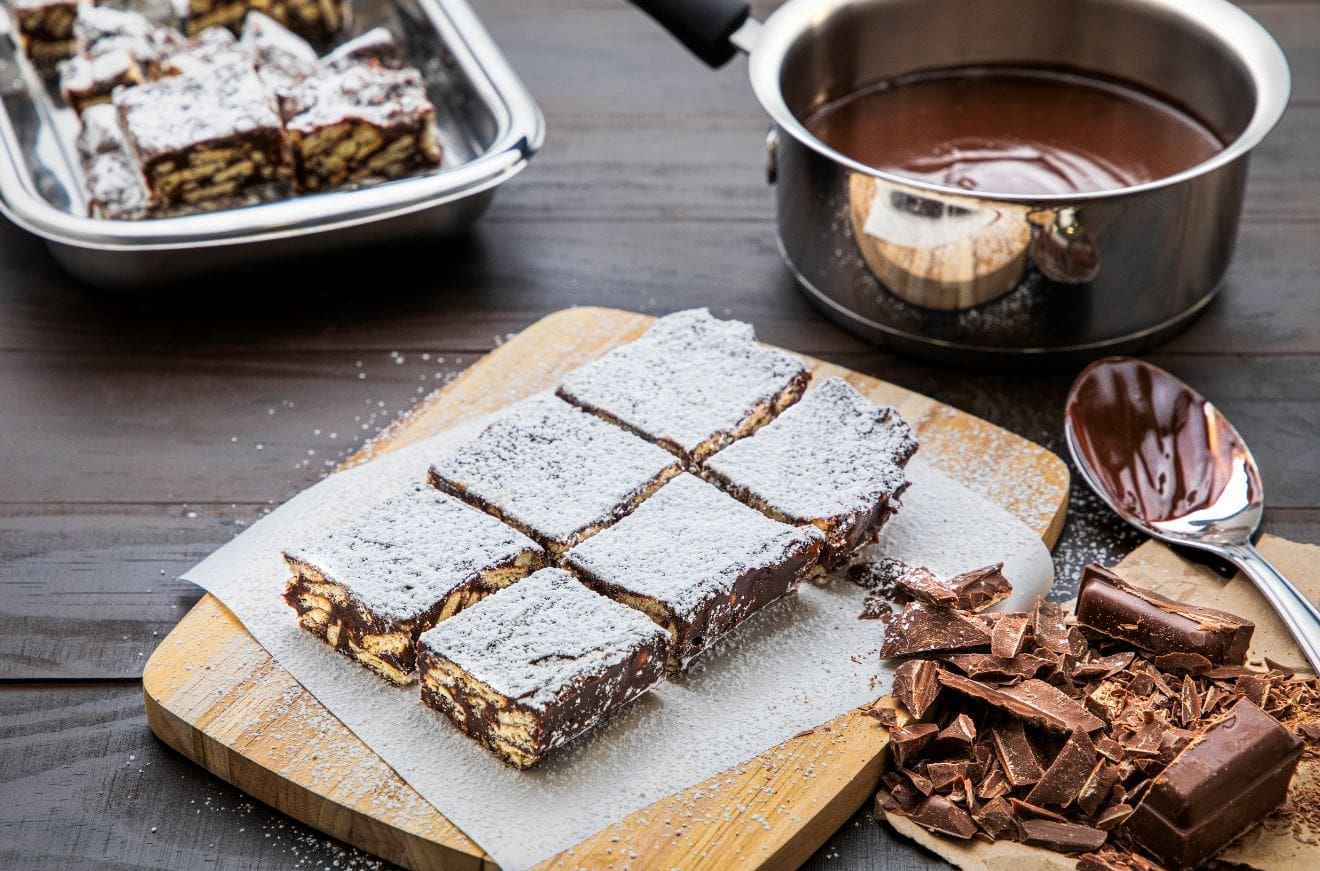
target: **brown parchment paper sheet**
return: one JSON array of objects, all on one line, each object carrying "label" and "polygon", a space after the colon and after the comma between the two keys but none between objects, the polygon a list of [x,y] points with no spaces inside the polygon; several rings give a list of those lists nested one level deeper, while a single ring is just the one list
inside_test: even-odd
[{"label": "brown parchment paper sheet", "polygon": [[[1303,671],[1306,662],[1279,618],[1247,579],[1240,574],[1226,582],[1210,568],[1185,560],[1160,543],[1151,540],[1126,557],[1115,569],[1125,579],[1170,597],[1226,611],[1251,619],[1257,624],[1247,662],[1262,665],[1265,657]],[[902,816],[886,815],[887,822],[898,832],[925,847],[965,871],[1062,871],[1074,868],[1076,861],[1066,856],[1013,842],[961,842],[933,835]],[[1220,854],[1219,859],[1268,871],[1314,871],[1320,867],[1320,832],[1314,831],[1298,816],[1271,817]],[[1257,547],[1313,601],[1320,601],[1320,547],[1298,543],[1274,536],[1263,536]],[[1289,802],[1314,802],[1320,782],[1320,760],[1304,755],[1290,789]]]}]

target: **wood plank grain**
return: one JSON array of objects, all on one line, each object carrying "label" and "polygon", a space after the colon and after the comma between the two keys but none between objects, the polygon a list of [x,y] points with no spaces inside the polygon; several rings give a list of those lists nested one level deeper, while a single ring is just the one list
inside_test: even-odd
[{"label": "wood plank grain", "polygon": [[0,866],[17,871],[102,869],[269,868],[327,868],[381,871],[383,862],[255,802],[156,740],[143,721],[140,685],[7,687],[0,693],[0,826]]}]

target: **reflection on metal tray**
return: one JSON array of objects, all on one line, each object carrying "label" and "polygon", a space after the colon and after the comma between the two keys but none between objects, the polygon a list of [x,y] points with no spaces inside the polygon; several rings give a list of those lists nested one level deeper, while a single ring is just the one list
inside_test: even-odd
[{"label": "reflection on metal tray", "polygon": [[[75,144],[79,120],[62,102],[53,81],[44,81],[14,46],[8,17],[0,16],[0,209],[10,220],[45,239],[59,262],[78,277],[99,286],[129,289],[157,286],[226,269],[411,237],[448,235],[467,227],[484,212],[497,186],[521,170],[542,144],[545,124],[539,109],[464,0],[353,0],[353,16],[343,41],[383,24],[396,36],[407,62],[422,71],[435,109],[445,161],[441,168],[403,179],[186,216],[136,221],[103,220],[87,217],[87,199]],[[125,6],[158,18],[169,5],[158,0],[128,0]]]}]

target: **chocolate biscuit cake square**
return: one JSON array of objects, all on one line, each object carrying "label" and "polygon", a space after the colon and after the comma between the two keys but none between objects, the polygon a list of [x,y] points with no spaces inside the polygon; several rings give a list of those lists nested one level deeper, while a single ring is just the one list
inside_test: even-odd
[{"label": "chocolate biscuit cake square", "polygon": [[554,397],[542,396],[520,403],[468,443],[438,459],[430,469],[432,484],[485,510],[533,538],[555,556],[614,523],[680,470],[677,461],[668,452]]},{"label": "chocolate biscuit cake square", "polygon": [[59,61],[71,57],[75,51],[74,23],[83,0],[10,0],[8,5],[20,47],[33,63],[40,69],[46,72],[52,71]]},{"label": "chocolate biscuit cake square", "polygon": [[113,106],[102,103],[89,106],[82,114],[82,128],[76,142],[84,171],[88,193],[89,216],[107,219],[130,220],[144,217],[150,206],[146,185]]},{"label": "chocolate biscuit cake square", "polygon": [[281,112],[289,139],[296,180],[304,190],[317,190],[342,184],[402,177],[414,172],[439,166],[442,160],[434,111],[420,73],[414,69],[391,69],[370,63],[339,69],[325,68],[322,72],[289,85],[280,92]]},{"label": "chocolate biscuit cake square", "polygon": [[77,55],[59,64],[60,91],[65,103],[80,115],[90,106],[109,102],[114,88],[122,86],[129,87],[145,82],[145,76],[134,55],[123,48],[106,50],[93,56]]},{"label": "chocolate biscuit cake square", "polygon": [[568,374],[558,389],[559,396],[661,445],[691,464],[701,461],[734,440],[752,433],[801,396],[811,376],[801,359],[757,343],[752,326],[738,321],[716,319],[704,308],[683,311],[658,319],[643,336]]},{"label": "chocolate biscuit cake square", "polygon": [[644,615],[589,590],[566,571],[546,568],[490,597],[422,635],[417,646],[422,701],[446,715],[460,729],[517,768],[527,768],[651,688],[662,677],[668,639],[665,632]]},{"label": "chocolate biscuit cake square", "polygon": [[762,608],[790,594],[816,571],[824,537],[815,527],[786,525],[742,504],[714,486],[685,472],[666,484],[626,518],[569,551],[564,562],[592,588],[649,616],[671,635],[670,668],[677,671],[730,630]]},{"label": "chocolate biscuit cake square", "polygon": [[186,40],[176,29],[156,23],[139,13],[106,6],[85,6],[79,9],[73,28],[78,54],[86,58],[95,58],[110,52],[123,51],[131,55],[146,79],[154,79],[166,74],[160,63],[164,57],[186,47]]},{"label": "chocolate biscuit cake square", "polygon": [[418,485],[374,508],[357,522],[283,554],[292,573],[283,598],[297,611],[300,625],[395,684],[409,683],[414,670],[416,640],[421,633],[486,596],[521,579],[542,566],[544,552],[529,539],[491,517],[425,485]]},{"label": "chocolate biscuit cake square", "polygon": [[830,377],[751,437],[738,441],[706,461],[705,475],[747,504],[784,523],[816,525],[826,536],[825,564],[830,568],[841,564],[856,547],[872,539],[897,506],[897,498],[908,485],[904,467],[918,446],[910,427],[892,407],[875,405],[842,379]]},{"label": "chocolate biscuit cake square", "polygon": [[241,192],[248,187],[274,180],[283,164],[284,142],[280,119],[250,61],[219,64],[115,92],[113,102],[130,141],[139,157],[152,199],[161,205],[194,205]]},{"label": "chocolate biscuit cake square", "polygon": [[309,39],[323,41],[340,33],[349,15],[349,3],[345,0],[188,0],[187,33],[195,34],[214,26],[224,27],[237,32],[250,11],[260,11],[294,32]]}]

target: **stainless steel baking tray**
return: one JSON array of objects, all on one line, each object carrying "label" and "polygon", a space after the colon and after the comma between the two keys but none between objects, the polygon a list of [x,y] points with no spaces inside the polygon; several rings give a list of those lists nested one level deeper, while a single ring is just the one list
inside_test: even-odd
[{"label": "stainless steel baking tray", "polygon": [[[130,221],[90,218],[76,147],[77,117],[63,105],[54,82],[44,80],[18,51],[9,32],[0,35],[0,212],[18,225],[45,239],[59,263],[92,285],[122,289],[147,289],[229,269],[419,236],[448,236],[472,224],[488,206],[496,187],[520,171],[543,143],[545,121],[537,106],[465,0],[352,0],[353,18],[344,40],[382,24],[390,28],[410,64],[422,70],[437,116],[445,156],[442,168],[404,179],[186,216]],[[131,0],[119,4],[156,17],[169,11],[168,0]],[[0,29],[10,30],[9,18],[0,11]]]}]

